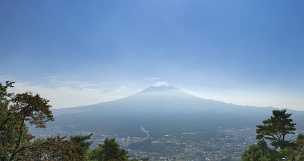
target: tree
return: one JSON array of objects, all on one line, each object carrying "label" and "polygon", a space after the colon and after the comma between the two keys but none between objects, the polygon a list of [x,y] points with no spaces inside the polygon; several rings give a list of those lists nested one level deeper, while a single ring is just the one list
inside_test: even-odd
[{"label": "tree", "polygon": [[0,160],[3,161],[76,161],[87,161],[87,154],[90,144],[88,141],[92,135],[83,136],[61,137],[52,137],[41,139],[36,139],[28,132],[28,125],[33,125],[38,128],[45,128],[47,121],[53,121],[53,115],[50,109],[49,101],[46,99],[41,97],[37,94],[33,94],[29,92],[17,94],[9,93],[8,89],[13,87],[14,82],[7,81],[4,85],[0,83]]},{"label": "tree", "polygon": [[41,97],[38,94],[34,95],[28,92],[19,94],[8,93],[8,89],[13,87],[14,82],[7,81],[4,85],[0,83],[0,111],[1,115],[0,124],[0,134],[1,142],[0,147],[1,151],[0,156],[1,160],[6,160],[11,161],[16,160],[18,154],[30,147],[29,144],[30,140],[34,138],[29,134],[27,128],[26,124],[33,125],[39,128],[45,127],[45,123],[53,119],[53,117],[48,100]]},{"label": "tree", "polygon": [[91,158],[92,160],[99,161],[126,161],[128,160],[128,156],[126,151],[124,149],[120,148],[119,144],[117,143],[115,139],[107,139],[109,138],[105,139],[103,144],[98,145],[98,147],[92,151]]},{"label": "tree", "polygon": [[45,138],[47,139],[39,139],[35,140],[32,144],[32,148],[25,151],[19,156],[23,157],[17,160],[36,161],[86,161],[88,160],[87,155],[87,151],[89,148],[90,144],[87,139],[90,139],[90,135],[86,135],[88,136],[79,136],[67,138],[68,137],[58,137],[60,136]]},{"label": "tree", "polygon": [[291,114],[287,113],[287,111],[285,110],[273,110],[272,115],[269,119],[265,120],[264,120],[262,125],[257,125],[256,136],[257,140],[262,141],[260,140],[265,140],[270,142],[272,146],[278,149],[278,148],[283,149],[290,144],[290,141],[285,137],[291,134],[295,134],[295,129],[296,131],[295,125],[296,125],[291,118]]},{"label": "tree", "polygon": [[278,153],[274,150],[268,148],[267,143],[264,141],[260,141],[258,144],[250,145],[247,150],[243,153],[242,157],[242,161],[278,161],[278,158],[280,158],[279,153]]},{"label": "tree", "polygon": [[81,160],[84,161],[88,160],[89,159],[87,154],[88,154],[89,149],[91,144],[92,143],[88,141],[91,139],[91,138],[93,134],[88,134],[90,135],[80,136],[74,136],[70,137],[70,141],[73,143],[74,147],[80,148],[79,149],[78,155],[81,156]]},{"label": "tree", "polygon": [[290,144],[292,145],[288,147],[283,150],[283,152],[288,159],[288,161],[303,161],[304,159],[304,135],[300,134],[301,135],[298,135],[297,139],[292,143],[294,144]]},{"label": "tree", "polygon": [[[254,145],[250,145],[248,149],[243,153],[242,157],[242,161],[304,161],[304,135],[299,135],[297,139],[293,141],[286,138],[289,135],[295,134],[295,124],[291,118],[291,114],[289,114],[284,110],[274,110],[272,116],[268,119],[264,121],[262,125],[258,125],[256,130],[257,134],[257,138],[258,144]],[[272,147],[267,146],[270,143]]]},{"label": "tree", "polygon": [[60,136],[36,139],[28,132],[28,126],[32,125],[38,128],[45,128],[48,121],[54,121],[53,115],[50,109],[49,101],[46,99],[41,97],[37,94],[33,94],[29,92],[17,94],[9,93],[8,90],[13,87],[14,82],[7,81],[4,85],[0,83],[0,161],[80,161],[88,161],[91,159],[98,161],[127,161],[128,157],[127,152],[121,148],[116,142],[115,139],[106,139],[103,144],[100,145],[88,155],[91,143],[89,141],[92,135],[81,136],[61,137]]}]

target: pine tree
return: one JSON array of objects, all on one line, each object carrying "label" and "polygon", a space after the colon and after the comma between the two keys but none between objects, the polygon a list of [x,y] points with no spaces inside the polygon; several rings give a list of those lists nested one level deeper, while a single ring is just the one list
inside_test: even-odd
[{"label": "pine tree", "polygon": [[265,120],[264,120],[262,125],[258,125],[257,128],[256,133],[257,133],[256,137],[258,141],[264,140],[268,142],[269,141],[273,147],[282,149],[290,144],[290,142],[286,137],[290,134],[295,134],[295,129],[296,131],[295,125],[296,125],[291,118],[291,114],[287,113],[287,111],[285,110],[274,110],[271,117],[269,119]]},{"label": "pine tree", "polygon": [[28,130],[28,125],[33,125],[39,128],[44,128],[47,122],[53,120],[53,117],[48,100],[39,96],[38,94],[33,95],[31,92],[15,94],[8,92],[8,89],[13,87],[13,82],[8,81],[4,84],[0,84],[0,161],[85,161],[90,144],[88,141],[92,135],[84,136],[62,137],[51,137],[43,139],[35,139]]},{"label": "pine tree", "polygon": [[39,128],[45,127],[45,123],[53,119],[53,117],[48,100],[41,97],[38,94],[34,95],[30,92],[17,94],[8,93],[8,89],[13,87],[14,82],[7,81],[4,85],[0,83],[0,140],[0,159],[3,161],[13,161],[17,159],[19,154],[33,146],[30,146],[30,142],[33,138],[30,134],[27,129],[27,125],[34,125]]},{"label": "pine tree", "polygon": [[109,138],[105,139],[103,144],[98,145],[98,147],[97,148],[93,150],[91,157],[92,160],[101,161],[128,161],[128,157],[127,153],[124,149],[120,148],[119,144],[117,143],[115,139],[107,139]]}]

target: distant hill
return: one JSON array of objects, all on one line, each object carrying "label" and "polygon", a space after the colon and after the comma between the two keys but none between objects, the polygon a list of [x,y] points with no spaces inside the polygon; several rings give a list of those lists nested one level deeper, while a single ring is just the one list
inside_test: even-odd
[{"label": "distant hill", "polygon": [[[263,108],[242,106],[211,100],[200,98],[189,94],[177,88],[170,86],[152,86],[132,96],[118,100],[109,102],[73,108],[59,109],[54,111],[55,117],[55,122],[49,124],[48,130],[43,132],[53,134],[62,133],[69,133],[90,132],[112,134],[120,136],[143,136],[146,134],[141,131],[140,126],[148,130],[152,136],[196,131],[211,132],[219,128],[255,128],[255,125],[259,123],[271,114],[272,108]],[[289,111],[295,114],[296,122],[302,127],[304,112]],[[44,133],[41,131],[35,131],[33,132]]]}]

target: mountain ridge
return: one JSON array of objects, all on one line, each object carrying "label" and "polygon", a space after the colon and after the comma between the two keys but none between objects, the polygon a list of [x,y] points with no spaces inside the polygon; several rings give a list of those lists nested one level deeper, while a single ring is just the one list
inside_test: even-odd
[{"label": "mountain ridge", "polygon": [[[257,106],[246,105],[242,105],[231,103],[226,102],[218,100],[210,99],[197,96],[184,91],[184,90],[171,85],[167,85],[155,86],[152,85],[134,94],[121,98],[109,101],[92,104],[76,106],[72,107],[58,108],[53,110],[55,111],[68,110],[70,110],[82,108],[90,108],[90,107],[102,105],[119,101],[121,101],[135,97],[149,94],[153,94],[162,95],[165,91],[168,95],[168,91],[178,93],[188,97],[190,97],[206,101],[206,102],[210,102],[222,104],[238,106],[241,106],[245,108],[252,108],[271,109],[275,109],[275,107],[269,106],[265,107]],[[293,110],[291,111],[295,111],[297,110]]]},{"label": "mountain ridge", "polygon": [[[71,134],[82,132],[122,136],[139,136],[143,135],[142,131],[139,127],[144,127],[150,131],[151,136],[161,136],[167,134],[180,134],[186,131],[206,131],[215,132],[219,126],[225,129],[238,128],[250,128],[255,129],[255,126],[268,117],[274,108],[263,108],[252,106],[244,106],[232,104],[206,99],[191,95],[176,87],[163,86],[147,88],[133,95],[113,101],[78,107],[62,109],[54,111],[56,120],[48,125],[48,133],[52,134],[56,134],[64,132],[68,132]],[[294,114],[295,121],[302,127],[304,112],[288,111]]]}]

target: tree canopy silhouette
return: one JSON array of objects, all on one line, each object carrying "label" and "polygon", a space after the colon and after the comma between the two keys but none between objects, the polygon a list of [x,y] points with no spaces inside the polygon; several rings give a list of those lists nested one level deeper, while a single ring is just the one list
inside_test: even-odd
[{"label": "tree canopy silhouette", "polygon": [[90,150],[91,141],[89,141],[92,135],[92,134],[81,136],[73,136],[69,137],[63,136],[57,136],[35,139],[28,130],[28,126],[34,126],[37,128],[45,128],[47,122],[54,120],[49,101],[37,94],[33,94],[29,92],[16,94],[8,92],[9,89],[14,87],[14,82],[6,81],[5,84],[0,83],[0,161],[125,161],[129,160],[127,153],[124,149],[120,148],[119,144],[113,139],[106,139],[103,144],[99,145],[96,149]]},{"label": "tree canopy silhouette", "polygon": [[0,111],[1,115],[0,124],[0,138],[1,142],[0,146],[1,152],[0,156],[1,160],[6,161],[4,160],[12,161],[17,159],[19,154],[31,147],[29,146],[30,142],[33,138],[28,132],[27,128],[27,124],[34,125],[39,128],[44,128],[46,122],[53,120],[53,117],[48,100],[41,97],[37,94],[35,95],[28,92],[19,94],[9,93],[8,89],[13,87],[14,82],[7,81],[4,85],[0,83]]},{"label": "tree canopy silhouette", "polygon": [[92,151],[92,159],[98,161],[126,161],[128,160],[128,156],[126,151],[124,149],[120,148],[119,144],[117,143],[115,139],[108,139],[108,138],[104,140],[103,144],[98,145],[98,147]]},{"label": "tree canopy silhouette", "polygon": [[290,142],[291,141],[287,140],[286,136],[290,134],[295,134],[296,129],[295,126],[296,125],[291,118],[291,114],[287,113],[287,111],[285,110],[275,110],[272,112],[272,116],[268,119],[264,120],[262,125],[257,125],[256,136],[257,140],[261,141],[262,140],[270,141],[272,146],[276,148],[280,148],[282,149],[287,146]]},{"label": "tree canopy silhouette", "polygon": [[13,87],[14,82],[6,81],[5,84],[0,83],[0,161],[50,161],[48,160],[56,161],[84,161],[85,159],[86,153],[90,145],[88,141],[91,135],[85,136],[74,136],[69,138],[65,137],[51,137],[43,139],[36,139],[28,132],[28,126],[34,126],[38,128],[45,128],[48,121],[52,121],[54,120],[52,112],[50,109],[51,106],[48,100],[37,94],[33,94],[29,92],[16,94],[7,92],[9,89]]},{"label": "tree canopy silhouette", "polygon": [[304,136],[299,134],[296,140],[289,139],[293,137],[286,137],[289,135],[294,135],[296,130],[295,124],[291,118],[291,114],[290,114],[285,110],[274,110],[271,117],[263,121],[262,125],[257,126],[256,134],[257,144],[251,145],[246,149],[242,156],[242,161],[304,161]]}]

